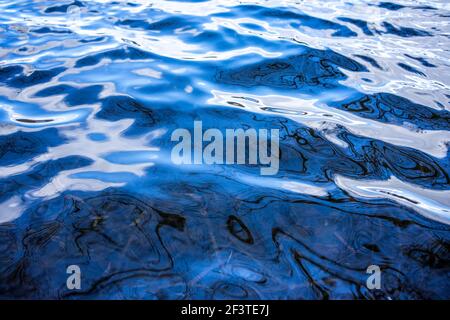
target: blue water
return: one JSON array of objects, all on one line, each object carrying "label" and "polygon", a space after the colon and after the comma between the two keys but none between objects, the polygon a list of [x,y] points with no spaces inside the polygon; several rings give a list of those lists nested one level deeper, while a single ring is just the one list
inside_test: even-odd
[{"label": "blue water", "polygon": [[[450,4],[446,1],[244,1],[222,0],[204,1],[69,1],[0,1],[0,298],[130,299],[450,299],[450,39]],[[206,128],[280,129],[280,169],[275,176],[261,176],[259,165],[175,165],[169,156],[173,147],[170,134],[179,127],[191,130],[196,119]],[[71,291],[66,285],[68,265],[81,267],[81,289]],[[380,266],[382,288],[371,290],[366,285],[369,265]]]}]

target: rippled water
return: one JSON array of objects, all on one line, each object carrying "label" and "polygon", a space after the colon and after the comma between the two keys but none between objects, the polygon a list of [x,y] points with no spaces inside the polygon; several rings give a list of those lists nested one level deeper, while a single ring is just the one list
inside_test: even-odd
[{"label": "rippled water", "polygon": [[[71,1],[0,1],[0,298],[214,299],[348,299],[450,299],[450,167],[448,150],[450,138],[450,4],[446,1],[374,2],[308,1]],[[203,120],[203,128],[278,128],[280,132],[280,170],[276,176],[261,176],[257,165],[174,165],[170,159],[172,131],[178,128],[192,129],[194,120]],[[82,290],[70,290],[66,287],[67,265],[81,266]],[[382,274],[380,291],[366,288],[367,266],[380,265]]]}]

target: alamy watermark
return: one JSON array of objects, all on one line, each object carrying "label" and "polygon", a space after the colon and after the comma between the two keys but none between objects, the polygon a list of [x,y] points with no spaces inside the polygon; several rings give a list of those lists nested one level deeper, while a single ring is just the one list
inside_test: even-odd
[{"label": "alamy watermark", "polygon": [[182,128],[177,129],[172,132],[171,141],[178,142],[173,148],[171,154],[171,159],[173,163],[178,165],[185,164],[224,164],[228,165],[235,164],[241,164],[260,165],[260,175],[274,175],[278,173],[279,167],[279,129],[270,129],[270,136],[268,129],[261,129],[257,130],[252,128],[245,130],[240,128],[236,129],[226,129],[224,134],[219,129],[211,128],[203,132],[203,126],[202,121],[194,121],[193,136],[189,130]]}]

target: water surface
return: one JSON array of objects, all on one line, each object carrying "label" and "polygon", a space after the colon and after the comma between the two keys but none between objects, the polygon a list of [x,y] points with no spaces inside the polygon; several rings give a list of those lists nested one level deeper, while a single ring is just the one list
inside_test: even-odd
[{"label": "water surface", "polygon": [[[450,165],[448,149],[450,138],[450,4],[446,1],[224,1],[143,1],[0,1],[0,298],[99,299],[450,299]],[[280,170],[275,176],[262,176],[256,165],[207,165],[177,166],[171,160],[171,132],[178,128],[192,129],[195,120],[202,120],[204,128],[280,129]],[[75,263],[82,271],[82,290],[68,290],[66,268]],[[382,271],[382,286],[379,291],[366,288],[367,266],[378,265]]]}]

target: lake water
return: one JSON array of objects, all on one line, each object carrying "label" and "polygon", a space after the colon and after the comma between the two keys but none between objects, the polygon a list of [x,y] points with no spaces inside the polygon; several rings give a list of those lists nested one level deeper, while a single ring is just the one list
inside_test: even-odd
[{"label": "lake water", "polygon": [[[0,298],[102,299],[450,299],[450,89],[450,4],[446,1],[377,2],[373,1],[136,1],[0,1]],[[203,129],[279,129],[279,171],[274,175],[261,175],[259,164],[175,164],[171,158],[173,131],[182,127],[192,132],[195,120],[202,122]],[[67,266],[79,266],[82,288],[73,290],[67,286]],[[376,266],[381,270],[381,289],[369,289],[367,267]]]}]

